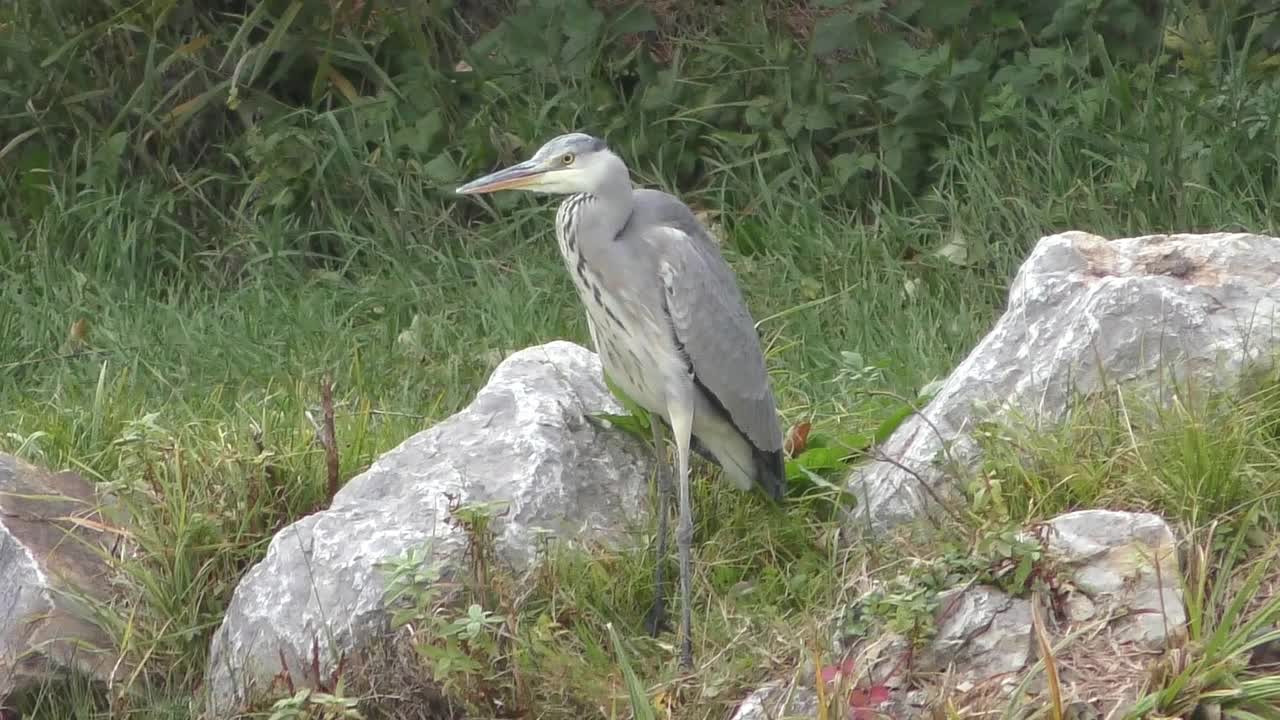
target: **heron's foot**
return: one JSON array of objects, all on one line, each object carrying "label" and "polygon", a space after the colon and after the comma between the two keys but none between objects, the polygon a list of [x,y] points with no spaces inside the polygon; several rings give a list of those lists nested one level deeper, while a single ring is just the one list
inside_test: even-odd
[{"label": "heron's foot", "polygon": [[666,610],[664,598],[659,597],[656,602],[652,605],[646,615],[645,624],[645,628],[650,637],[656,638],[662,633],[670,630],[670,626]]},{"label": "heron's foot", "polygon": [[691,638],[687,635],[681,641],[680,661],[680,670],[688,672],[693,670],[693,658]]}]

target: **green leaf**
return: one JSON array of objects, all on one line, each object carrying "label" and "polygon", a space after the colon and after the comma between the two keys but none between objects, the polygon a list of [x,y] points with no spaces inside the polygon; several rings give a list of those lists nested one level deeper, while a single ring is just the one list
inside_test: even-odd
[{"label": "green leaf", "polygon": [[652,431],[647,421],[640,417],[630,414],[624,415],[604,413],[596,413],[592,417],[603,420],[624,431],[646,440],[650,439]]},{"label": "green leaf", "polygon": [[953,64],[951,71],[952,77],[958,77],[972,74],[980,72],[985,68],[985,64],[976,58],[966,58]]},{"label": "green leaf", "polygon": [[844,449],[836,447],[814,447],[807,449],[794,459],[803,468],[816,471],[840,469],[846,465],[844,459],[848,454]]},{"label": "green leaf", "polygon": [[440,110],[436,109],[429,112],[411,125],[398,129],[392,136],[393,146],[397,148],[406,148],[416,153],[426,153],[434,148],[437,137],[444,128],[443,120]]},{"label": "green leaf", "polygon": [[863,451],[870,447],[875,440],[875,435],[870,433],[856,433],[841,435],[838,441],[838,447],[845,452],[846,457],[855,453]]},{"label": "green leaf", "polygon": [[456,181],[460,178],[462,173],[451,156],[447,152],[443,152],[424,165],[423,172],[428,178],[437,183],[447,183]]},{"label": "green leaf", "polygon": [[923,4],[916,16],[916,21],[926,29],[941,30],[948,30],[958,26],[968,18],[972,7],[972,0],[932,0]]},{"label": "green leaf", "polygon": [[912,415],[915,411],[911,406],[904,405],[896,411],[877,426],[874,436],[876,445],[882,443],[889,438],[892,434],[906,419]]},{"label": "green leaf", "polygon": [[805,123],[805,113],[800,109],[793,109],[786,114],[783,119],[783,127],[789,138],[795,138],[803,127]]},{"label": "green leaf", "polygon": [[598,11],[592,9],[587,12],[571,12],[567,14],[563,27],[567,38],[561,49],[561,60],[566,63],[574,62],[583,63],[587,60],[586,51],[599,43],[605,22],[604,16]]},{"label": "green leaf", "polygon": [[612,31],[617,34],[627,34],[651,32],[657,31],[658,27],[655,17],[648,8],[638,3],[629,7],[614,18],[611,24]]},{"label": "green leaf", "polygon": [[926,4],[925,0],[901,0],[893,5],[892,13],[898,20],[905,21],[912,19]]},{"label": "green leaf", "polygon": [[836,120],[829,110],[825,106],[815,105],[806,110],[804,124],[805,128],[811,131],[834,128],[836,125]]},{"label": "green leaf", "polygon": [[857,17],[849,13],[840,13],[820,19],[816,24],[813,32],[812,49],[816,55],[824,55],[840,50],[846,50],[856,48],[860,43],[860,36]]},{"label": "green leaf", "polygon": [[285,11],[281,18],[277,21],[265,40],[259,48],[252,70],[244,83],[250,86],[263,69],[271,55],[280,50],[284,39],[290,27],[302,9],[304,4],[302,0],[295,0]]},{"label": "green leaf", "polygon": [[648,426],[648,412],[632,399],[609,377],[607,373],[603,373],[604,380],[607,387],[619,402],[631,415],[641,419],[647,429]]},{"label": "green leaf", "polygon": [[814,472],[793,461],[786,463],[786,474],[789,485],[808,483],[809,487],[827,491],[835,495],[838,502],[848,507],[854,507],[857,503],[856,495]]}]

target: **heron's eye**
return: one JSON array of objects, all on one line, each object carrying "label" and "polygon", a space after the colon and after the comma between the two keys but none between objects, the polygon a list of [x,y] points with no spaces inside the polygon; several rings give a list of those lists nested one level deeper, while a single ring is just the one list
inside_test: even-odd
[{"label": "heron's eye", "polygon": [[567,166],[572,164],[575,160],[575,156],[571,153],[566,153],[560,158],[563,165]]}]

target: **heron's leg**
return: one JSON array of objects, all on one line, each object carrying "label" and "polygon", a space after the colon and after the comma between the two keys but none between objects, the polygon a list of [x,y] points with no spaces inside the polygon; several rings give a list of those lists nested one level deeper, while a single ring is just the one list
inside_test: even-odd
[{"label": "heron's leg", "polygon": [[654,580],[654,601],[646,620],[646,629],[652,637],[656,637],[666,625],[666,614],[664,572],[667,554],[668,518],[670,511],[670,502],[674,491],[669,470],[661,420],[651,414],[650,418],[655,452],[655,467],[657,490],[657,535]]},{"label": "heron's leg", "polygon": [[669,414],[677,448],[677,476],[679,495],[679,521],[676,534],[679,556],[681,608],[680,648],[680,663],[682,668],[689,670],[692,666],[691,613],[691,562],[690,558],[693,526],[690,493],[689,463],[693,414],[692,402],[672,402],[669,406]]}]

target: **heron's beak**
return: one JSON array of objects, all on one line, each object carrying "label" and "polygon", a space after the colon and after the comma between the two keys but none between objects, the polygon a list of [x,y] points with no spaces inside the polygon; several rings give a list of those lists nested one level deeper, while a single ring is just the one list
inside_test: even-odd
[{"label": "heron's beak", "polygon": [[526,188],[537,185],[546,170],[539,164],[529,160],[471,181],[457,188],[455,192],[462,195],[491,193],[502,190]]}]

